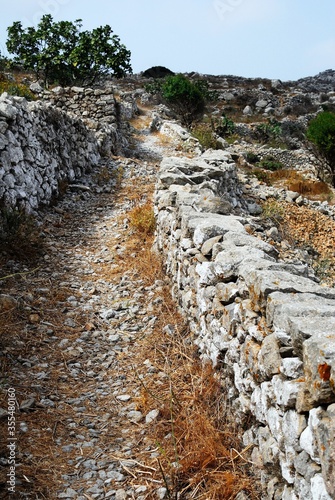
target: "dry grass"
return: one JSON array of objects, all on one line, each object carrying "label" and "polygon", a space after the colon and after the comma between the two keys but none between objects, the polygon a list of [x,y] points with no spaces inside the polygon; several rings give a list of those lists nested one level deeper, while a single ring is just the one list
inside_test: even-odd
[{"label": "dry grass", "polygon": [[[159,283],[155,296],[158,300],[151,313],[157,318],[153,332],[143,338],[133,360],[134,366],[144,366],[142,371],[134,370],[134,381],[142,388],[136,407],[145,414],[154,409],[159,409],[159,419],[148,428],[149,438],[155,444],[160,457],[145,461],[148,466],[155,470],[154,478],[162,480],[168,489],[168,499],[189,498],[210,500],[235,498],[238,492],[243,491],[255,500],[260,497],[257,482],[253,476],[249,459],[249,449],[242,449],[240,432],[236,425],[234,416],[222,392],[219,375],[210,365],[201,362],[192,340],[192,336],[170,293],[170,286],[166,279],[160,256],[150,250],[152,239],[148,237],[144,250],[141,233],[135,233],[132,238],[131,245],[127,252],[133,252],[135,247],[142,248],[140,259],[133,260],[132,272],[147,284]],[[149,360],[153,370],[149,377],[146,373],[145,360]]]},{"label": "dry grass", "polygon": [[156,225],[154,213],[152,205],[150,202],[146,202],[145,204],[134,207],[128,214],[130,226],[140,233],[148,235],[154,233]]},{"label": "dry grass", "polygon": [[[159,131],[155,131],[151,134],[153,134],[157,140],[158,145],[162,146],[163,147],[171,147],[172,142],[176,142],[176,139],[174,139],[170,136]],[[180,141],[177,142],[180,143]]]},{"label": "dry grass", "polygon": [[[167,485],[170,499],[233,499],[239,491],[244,491],[253,499],[260,498],[250,467],[248,450],[243,450],[238,429],[222,394],[219,376],[211,367],[200,362],[192,341],[192,337],[171,296],[170,289],[159,256],[152,252],[153,234],[124,227],[124,219],[130,214],[123,214],[118,221],[117,236],[106,242],[115,258],[114,265],[98,263],[94,265],[95,279],[118,283],[125,272],[155,292],[145,304],[149,315],[156,318],[153,331],[145,331],[136,338],[136,343],[129,352],[120,354],[120,363],[106,371],[106,376],[114,380],[119,376],[120,365],[127,378],[128,391],[138,393],[137,406],[145,414],[154,408],[159,410],[159,418],[149,426],[141,423],[131,428],[132,440],[138,444],[133,451],[138,466],[124,471],[127,485],[147,485],[146,499],[156,498],[156,487]],[[50,289],[49,275],[35,274],[5,279],[3,290],[15,296],[24,296],[32,289],[48,287],[50,291],[44,293],[44,303],[40,303],[37,296],[29,305],[28,311],[24,303],[0,316],[1,366],[4,378],[1,393],[0,407],[6,407],[6,388],[8,383],[17,388],[18,405],[33,392],[36,403],[29,411],[17,413],[18,422],[27,424],[28,432],[20,432],[18,443],[18,458],[21,464],[17,476],[21,483],[16,490],[33,498],[54,498],[64,483],[62,474],[76,474],[77,468],[69,466],[69,460],[78,460],[78,448],[64,455],[61,445],[76,444],[76,438],[69,435],[68,418],[81,425],[73,406],[66,404],[59,408],[58,400],[96,390],[96,381],[85,377],[69,378],[72,354],[55,348],[48,335],[39,330],[29,317],[32,311],[45,322],[52,324],[53,334],[59,339],[68,338],[72,345],[85,329],[103,328],[98,319],[80,317],[77,328],[65,327],[63,311],[68,296],[79,293],[55,283]],[[101,423],[100,447],[109,451],[113,439],[129,429],[129,421],[118,418],[117,403],[112,395],[98,396],[96,401],[86,401],[85,415],[96,415],[96,407],[103,408],[112,416],[108,421]],[[150,202],[152,185],[147,178],[137,179],[115,194],[117,199],[129,198],[134,210],[145,207],[152,213]],[[41,363],[48,363],[48,377],[42,381],[35,380]],[[38,403],[41,397],[54,397],[55,408],[43,407]],[[91,448],[81,449],[81,461],[93,457]],[[35,356],[38,360],[30,366],[23,361]],[[124,456],[114,456],[111,451],[110,461],[123,460]],[[93,240],[87,248],[93,252],[97,242]],[[6,440],[1,441],[2,451],[6,457]],[[150,361],[154,371],[148,373],[146,360]],[[2,436],[6,436],[6,422],[2,421]],[[122,245],[122,251],[117,254],[114,250],[115,245]],[[74,223],[70,217],[66,220],[69,227]],[[0,479],[3,485],[6,478],[3,474]]]},{"label": "dry grass", "polygon": [[[145,413],[153,409],[159,409],[160,416],[156,423],[150,428],[150,432],[159,452],[156,465],[169,492],[169,498],[224,499],[235,498],[238,492],[244,491],[253,499],[259,498],[256,483],[251,472],[248,449],[241,449],[241,437],[234,421],[234,416],[227,405],[222,391],[218,373],[209,365],[201,362],[194,347],[190,333],[171,298],[169,288],[165,287],[159,295],[163,298],[154,332],[143,340],[142,348],[137,357],[150,360],[151,366],[155,367],[154,374],[142,384],[142,392],[138,402],[138,408]],[[152,265],[152,256],[144,271]],[[160,262],[157,256],[156,270]],[[155,466],[155,460],[148,465]]]},{"label": "dry grass", "polygon": [[328,199],[333,197],[333,193],[329,185],[324,182],[310,179],[306,179],[303,175],[296,171],[292,170],[279,170],[270,174],[270,179],[274,184],[277,182],[283,181],[286,188],[292,191],[298,192],[300,194],[310,199]]},{"label": "dry grass", "polygon": [[293,247],[311,250],[314,254],[312,265],[316,271],[316,275],[321,279],[321,283],[330,286],[335,286],[335,258],[334,254],[335,242],[335,222],[329,217],[311,208],[290,203],[280,201],[273,199],[268,199],[262,206],[264,218],[269,219],[277,226],[283,238]]},{"label": "dry grass", "polygon": [[272,185],[276,187],[282,187],[288,190],[294,191],[311,200],[320,201],[330,201],[334,198],[334,193],[329,184],[324,182],[306,178],[299,172],[289,169],[282,169],[272,172],[271,172],[257,168],[252,171],[259,180],[264,182],[269,185]]},{"label": "dry grass", "polygon": [[143,113],[140,113],[140,114],[132,118],[129,122],[129,123],[134,129],[138,130],[142,130],[149,127],[152,121],[152,117],[149,115],[143,115]]},{"label": "dry grass", "polygon": [[[58,412],[57,407],[51,409],[39,404],[39,399],[63,391],[69,391],[67,384],[61,382],[62,377],[67,374],[69,368],[61,350],[53,350],[53,344],[48,342],[48,336],[37,329],[31,318],[31,312],[35,312],[38,323],[43,320],[53,325],[54,335],[70,338],[78,334],[79,329],[72,329],[64,326],[64,318],[60,308],[61,294],[68,296],[74,291],[57,288],[46,295],[47,301],[43,308],[38,301],[31,302],[32,310],[28,311],[24,302],[19,301],[17,307],[0,313],[1,378],[0,405],[2,409],[7,407],[7,386],[15,387],[17,403],[16,420],[16,435],[17,439],[16,460],[20,465],[17,469],[17,478],[19,482],[16,489],[16,494],[28,495],[32,498],[53,498],[53,493],[60,485],[64,457],[60,455],[56,439],[61,438],[64,443],[69,441],[68,431],[63,423],[66,419],[73,416],[71,407]],[[5,280],[4,289],[12,290],[16,287],[23,293],[28,291],[34,281],[32,276],[16,276]],[[0,426],[1,430],[0,453],[4,458],[8,454],[6,449],[7,421],[2,419]],[[47,378],[40,382],[35,375],[42,370],[38,365],[47,361],[51,355],[53,359],[53,366],[49,366]],[[32,396],[36,402],[27,411],[19,410],[20,404]],[[0,498],[6,498],[6,469],[2,468],[0,475],[0,482],[5,492]],[[85,385],[83,380],[77,388],[78,392],[83,391]],[[44,285],[36,279],[35,287]],[[23,423],[29,432],[20,429]],[[39,359],[31,364],[29,362],[32,358]]]}]

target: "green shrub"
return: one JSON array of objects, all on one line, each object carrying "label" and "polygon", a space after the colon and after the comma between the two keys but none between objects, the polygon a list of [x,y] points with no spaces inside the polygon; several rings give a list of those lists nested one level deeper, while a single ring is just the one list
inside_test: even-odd
[{"label": "green shrub", "polygon": [[206,102],[214,102],[218,100],[219,94],[218,92],[214,90],[210,90],[209,84],[207,80],[198,80],[194,81],[194,84],[198,89],[201,93]]},{"label": "green shrub", "polygon": [[225,137],[233,135],[235,131],[235,125],[233,121],[228,117],[224,114],[223,114],[221,119],[218,124],[215,124],[214,127],[215,131],[219,136],[224,138]]},{"label": "green shrub", "polygon": [[212,128],[207,124],[198,124],[196,127],[192,128],[192,134],[199,142],[202,147],[206,149],[222,149],[222,145],[214,136]]},{"label": "green shrub", "polygon": [[167,77],[162,86],[162,96],[168,105],[181,118],[182,124],[189,128],[194,120],[202,116],[205,108],[205,99],[200,89],[186,77],[181,74]]},{"label": "green shrub", "polygon": [[259,162],[260,160],[259,156],[256,154],[252,152],[246,152],[244,155],[245,158],[248,163],[255,164]]},{"label": "green shrub", "polygon": [[178,115],[181,120],[183,125],[190,128],[192,123],[203,115],[206,102],[212,102],[218,99],[218,92],[210,90],[209,83],[205,80],[198,80],[192,81],[182,74],[176,74],[165,78],[157,79],[149,83],[144,86],[145,90],[150,93],[155,95],[159,95],[164,102]]},{"label": "green shrub", "polygon": [[29,88],[25,85],[8,80],[5,76],[0,74],[0,95],[4,92],[6,92],[11,95],[15,96],[24,97],[28,100],[35,100],[36,98]]},{"label": "green shrub", "polygon": [[284,169],[284,167],[283,163],[277,160],[271,156],[267,156],[258,163],[258,166],[266,170],[275,171],[279,170]]},{"label": "green shrub", "polygon": [[269,119],[267,123],[263,123],[257,126],[256,130],[259,138],[261,142],[266,143],[270,141],[277,140],[279,139],[282,133],[282,128],[280,123],[273,119]]},{"label": "green shrub", "polygon": [[263,170],[260,169],[256,169],[252,171],[252,175],[253,175],[261,182],[263,182],[267,184],[270,184],[270,177],[269,173]]},{"label": "green shrub", "polygon": [[327,160],[328,164],[325,168],[330,175],[333,186],[335,186],[335,113],[324,111],[317,115],[317,117],[311,121],[308,127],[306,135],[308,139],[314,144],[315,144],[320,154]]}]

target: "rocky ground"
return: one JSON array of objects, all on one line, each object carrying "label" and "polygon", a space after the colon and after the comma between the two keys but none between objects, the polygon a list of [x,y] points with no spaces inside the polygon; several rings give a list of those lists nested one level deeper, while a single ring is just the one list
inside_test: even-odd
[{"label": "rocky ground", "polygon": [[[58,205],[41,213],[40,230],[41,253],[23,259],[2,257],[0,288],[1,365],[3,376],[0,407],[3,436],[7,431],[7,387],[14,387],[17,401],[16,423],[17,498],[127,499],[175,498],[175,485],[166,471],[180,467],[178,459],[166,458],[164,440],[174,440],[173,420],[169,414],[169,405],[178,400],[171,388],[173,372],[193,388],[197,385],[193,371],[183,375],[178,370],[178,363],[187,358],[191,366],[196,365],[193,348],[186,332],[177,346],[170,346],[171,333],[184,330],[183,323],[168,295],[169,285],[161,271],[159,259],[151,253],[152,235],[138,232],[132,222],[133,209],[151,200],[158,162],[163,154],[186,154],[170,137],[149,134],[147,129],[136,137],[132,158],[111,158],[76,185],[69,188]],[[282,214],[278,208],[274,216],[280,215],[279,225],[274,224],[274,218],[263,221],[256,213],[249,229],[277,246],[286,260],[302,259],[309,264],[313,259],[306,249],[294,249],[294,245],[309,235],[306,245],[310,247],[313,230],[318,241],[317,251],[327,259],[334,259],[334,224],[331,214],[313,210],[313,218],[308,211],[313,209],[280,199],[281,205],[289,203]],[[250,473],[244,469],[248,462],[235,442],[227,455],[234,474],[238,468],[243,482],[220,498],[261,498],[256,485],[250,487]],[[246,198],[258,204],[267,199],[265,186],[242,172]],[[185,480],[178,485],[179,498],[211,498],[197,486],[192,493],[186,494]],[[3,441],[1,464],[2,498],[6,498],[6,442]],[[284,220],[291,224],[291,233],[280,232]],[[156,435],[163,420],[168,425],[158,439]],[[168,359],[173,352],[177,361],[173,366]],[[160,395],[166,390],[171,400]]]},{"label": "rocky ground", "polygon": [[[151,377],[152,369],[149,361],[141,367],[137,367],[136,350],[143,337],[150,335],[157,319],[157,306],[164,282],[137,277],[136,260],[141,258],[142,245],[129,239],[132,232],[125,214],[150,193],[155,176],[155,163],[115,158],[83,180],[81,185],[70,189],[54,210],[48,211],[42,216],[43,255],[37,259],[36,270],[32,271],[29,262],[23,266],[14,259],[2,267],[1,277],[17,273],[15,277],[1,280],[2,292],[9,296],[1,314],[6,323],[2,328],[2,363],[12,386],[16,389],[17,407],[17,498],[147,498],[151,469],[140,463],[141,453],[157,456],[157,451],[151,443],[145,444],[145,430],[157,417],[157,411],[140,412],[137,400],[141,397],[141,387],[135,377],[135,369]],[[163,481],[153,481],[158,498],[165,498],[166,492]],[[6,467],[3,467],[2,483],[4,487]],[[6,400],[2,398],[2,413],[6,408]],[[12,321],[7,320],[11,312]]]},{"label": "rocky ground", "polygon": [[[2,387],[0,405],[2,434],[8,438],[7,418],[8,388],[14,388],[16,400],[15,426],[16,498],[133,499],[139,500],[171,498],[179,492],[178,498],[205,498],[211,488],[219,495],[257,498],[257,483],[248,476],[248,460],[240,446],[238,435],[230,426],[223,432],[219,384],[210,370],[198,364],[189,334],[170,296],[169,285],[162,270],[160,260],[151,250],[153,237],[147,229],[147,218],[139,224],[136,209],[140,206],[148,206],[153,192],[157,165],[163,153],[177,154],[173,139],[148,134],[147,128],[135,136],[133,158],[114,157],[82,179],[80,184],[70,186],[61,201],[41,214],[37,249],[23,255],[27,248],[23,241],[21,255],[2,255],[0,289]],[[8,451],[4,437],[1,454],[1,498],[7,498]],[[205,486],[210,474],[204,471],[212,461],[214,479],[210,487]],[[178,458],[175,440],[182,441],[185,458]],[[200,410],[206,403],[209,410],[208,420]],[[212,426],[214,416],[220,423],[220,432]],[[225,434],[229,444],[228,449],[220,443]],[[199,439],[200,430],[207,440],[204,444]]]}]

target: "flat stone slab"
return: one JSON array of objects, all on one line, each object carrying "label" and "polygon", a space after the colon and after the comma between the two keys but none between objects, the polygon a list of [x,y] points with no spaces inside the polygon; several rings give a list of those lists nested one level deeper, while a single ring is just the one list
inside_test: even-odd
[{"label": "flat stone slab", "polygon": [[318,295],[307,293],[288,293],[274,292],[268,297],[266,313],[267,321],[268,325],[280,330],[289,332],[292,324],[292,318],[306,319],[306,321],[312,321],[313,319],[317,321],[322,318],[333,321],[332,318],[335,318],[335,300],[331,299],[326,299]]},{"label": "flat stone slab", "polygon": [[194,230],[194,234],[193,239],[195,245],[201,245],[207,240],[215,236],[222,235],[229,231],[245,233],[244,227],[235,216],[228,216],[217,214],[205,214],[205,220],[197,223],[193,220],[189,220],[189,226],[190,230]]},{"label": "flat stone slab", "polygon": [[302,276],[292,274],[285,271],[254,270],[244,276],[247,285],[253,292],[254,297],[263,305],[265,299],[272,293],[277,291],[287,293],[308,293],[325,298],[335,298],[335,290],[321,286],[309,279]]}]

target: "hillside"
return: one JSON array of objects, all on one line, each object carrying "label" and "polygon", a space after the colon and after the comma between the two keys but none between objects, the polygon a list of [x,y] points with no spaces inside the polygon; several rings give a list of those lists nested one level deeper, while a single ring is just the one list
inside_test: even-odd
[{"label": "hillside", "polygon": [[[0,266],[1,399],[0,412],[2,433],[0,498],[7,498],[11,470],[17,498],[128,499],[258,499],[335,498],[334,454],[335,256],[335,200],[326,165],[305,140],[306,123],[321,109],[335,110],[335,71],[330,70],[294,83],[229,76],[188,74],[191,80],[206,80],[216,97],[190,131],[182,127],[171,110],[145,87],[152,79],[136,75],[119,80],[107,80],[92,88],[76,87],[45,90],[34,82],[31,88],[37,100],[29,101],[3,93],[0,99],[0,192],[2,216]],[[219,132],[225,116],[235,125],[227,134]],[[7,440],[13,445],[14,470],[9,469]],[[15,424],[8,429],[8,416],[15,415]],[[29,88],[29,74],[20,81]]]}]

